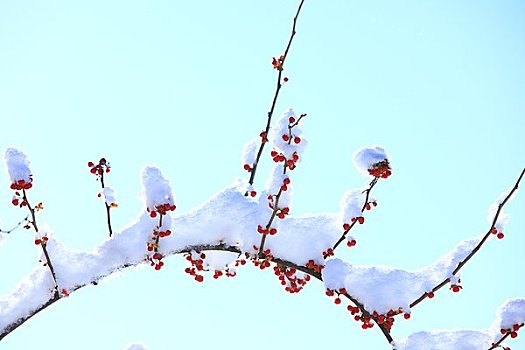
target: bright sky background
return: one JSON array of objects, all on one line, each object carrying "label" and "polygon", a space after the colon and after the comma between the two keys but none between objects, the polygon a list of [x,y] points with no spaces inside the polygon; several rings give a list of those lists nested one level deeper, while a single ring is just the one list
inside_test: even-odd
[{"label": "bright sky background", "polygon": [[[276,81],[270,60],[284,51],[298,1],[282,0],[252,1],[25,1],[0,3],[0,146],[18,146],[30,157],[35,180],[30,200],[44,202],[45,210],[37,220],[48,223],[62,242],[75,248],[90,249],[106,238],[105,211],[97,195],[99,185],[86,167],[87,161],[106,157],[114,168],[106,182],[117,190],[120,206],[113,211],[114,228],[119,231],[141,212],[139,172],[144,164],[157,164],[171,181],[177,196],[177,213],[188,211],[240,177],[247,178],[239,160],[243,144],[262,131]],[[309,140],[304,159],[292,175],[296,190],[294,214],[337,210],[343,191],[364,185],[366,180],[351,166],[351,153],[363,145],[381,144],[390,152],[395,175],[377,186],[378,208],[369,213],[365,224],[357,228],[358,247],[351,250],[342,249],[338,255],[359,264],[384,264],[410,269],[423,267],[454,247],[457,242],[487,231],[486,210],[501,192],[513,185],[525,163],[525,3],[521,1],[306,1],[284,72],[291,80],[284,86],[276,112],[291,106],[299,113],[309,113],[302,126]],[[235,348],[266,349],[303,348],[390,349],[377,327],[364,332],[345,310],[326,298],[321,284],[313,281],[298,296],[285,293],[271,271],[240,270],[236,279],[206,280],[200,285],[184,274],[181,257],[170,257],[160,273],[148,267],[128,269],[121,276],[81,290],[33,318],[0,343],[0,349],[123,349],[130,341],[142,340],[150,350],[193,348]],[[510,297],[525,297],[525,195],[522,191],[507,207],[512,217],[503,240],[491,240],[463,271],[463,291],[457,295],[443,288],[434,299],[415,308],[410,321],[397,320],[392,334],[397,340],[415,331],[455,328],[486,328],[493,322],[495,309]],[[31,233],[17,229],[0,246],[1,295],[6,294],[35,266],[38,252]],[[0,227],[6,230],[26,214],[10,204],[9,180],[5,173],[0,181]],[[508,344],[514,349],[525,348],[525,332]],[[255,187],[263,185],[268,166],[259,170]]]}]

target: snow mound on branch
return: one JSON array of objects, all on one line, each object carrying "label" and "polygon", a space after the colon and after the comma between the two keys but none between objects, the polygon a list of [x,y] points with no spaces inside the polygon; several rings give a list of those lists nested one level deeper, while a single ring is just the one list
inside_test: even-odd
[{"label": "snow mound on branch", "polygon": [[143,195],[145,200],[146,206],[149,210],[155,210],[156,206],[165,204],[174,205],[175,198],[173,194],[168,180],[164,178],[161,172],[157,167],[151,166],[147,166],[142,169],[142,175]]},{"label": "snow mound on branch", "polygon": [[344,288],[370,311],[376,311],[381,314],[385,314],[390,310],[396,310],[400,308],[405,312],[410,312],[410,303],[425,293],[431,291],[432,287],[452,276],[452,272],[457,266],[475,247],[479,239],[461,241],[454,249],[427,267],[414,271],[408,271],[387,266],[365,266],[346,263],[338,259],[332,259],[327,262],[322,272],[325,287],[329,289],[337,289]]},{"label": "snow mound on branch", "polygon": [[[503,202],[507,196],[508,196],[512,189],[508,189],[500,194],[494,203],[489,207],[487,217],[487,221],[492,224],[499,207]],[[510,215],[509,215],[502,210],[501,211],[495,224],[494,225],[498,232],[503,232],[506,225],[510,219]],[[517,189],[513,194],[509,199],[510,200],[516,195]]]},{"label": "snow mound on branch", "polygon": [[101,196],[102,195],[104,200],[107,205],[112,207],[117,206],[117,200],[115,191],[112,187],[106,186],[106,188],[105,186],[101,192]]},{"label": "snow mound on branch", "polygon": [[5,152],[4,158],[8,174],[12,183],[15,183],[21,180],[23,180],[27,183],[31,182],[31,171],[29,167],[30,162],[26,155],[21,151],[15,148],[7,148]]},{"label": "snow mound on branch", "polygon": [[133,343],[126,346],[125,350],[147,350],[146,346],[142,343]]},{"label": "snow mound on branch", "polygon": [[243,166],[247,164],[251,167],[255,162],[256,160],[257,150],[260,143],[260,139],[255,138],[246,143],[243,149],[243,151],[241,155],[241,165]]},{"label": "snow mound on branch", "polygon": [[488,349],[492,343],[492,339],[487,331],[465,330],[442,330],[444,331],[421,332],[415,333],[400,341],[396,342],[395,346],[395,350],[473,350]]},{"label": "snow mound on branch", "polygon": [[344,223],[351,223],[353,218],[361,217],[363,215],[362,210],[365,204],[366,197],[362,190],[354,190],[345,192],[342,197],[340,202],[341,216]]},{"label": "snow mound on branch", "polygon": [[[283,154],[287,159],[291,159],[294,152],[296,152],[300,157],[303,153],[307,143],[307,141],[304,137],[302,128],[300,123],[290,123],[290,118],[294,118],[296,122],[299,118],[291,107],[288,109],[281,113],[270,130],[268,137],[272,147],[283,153]],[[289,135],[290,132],[292,141],[289,143],[283,139],[283,135]],[[300,138],[300,142],[296,144],[293,140],[296,137]],[[294,125],[292,129],[289,131],[289,124]]]},{"label": "snow mound on branch", "polygon": [[494,325],[496,329],[496,332],[499,336],[499,329],[509,329],[516,324],[520,325],[525,322],[525,299],[517,298],[508,300],[502,305],[497,309],[496,314],[497,318]]},{"label": "snow mound on branch", "polygon": [[355,166],[359,171],[361,173],[366,176],[370,176],[369,175],[368,169],[372,169],[373,165],[383,161],[389,159],[385,152],[384,148],[377,146],[371,147],[365,147],[361,148],[354,152],[353,157],[353,162]]}]

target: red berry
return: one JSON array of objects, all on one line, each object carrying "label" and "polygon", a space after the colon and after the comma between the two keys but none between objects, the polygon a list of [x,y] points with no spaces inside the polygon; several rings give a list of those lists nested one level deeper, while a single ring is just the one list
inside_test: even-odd
[{"label": "red berry", "polygon": [[90,169],[90,171],[93,175],[94,174],[97,172],[97,169],[93,167],[93,168]]},{"label": "red berry", "polygon": [[365,220],[364,217],[358,217],[357,219],[359,223],[359,224],[363,224]]},{"label": "red berry", "polygon": [[301,142],[301,138],[299,137],[295,137],[294,139],[294,143],[299,144]]},{"label": "red berry", "polygon": [[289,78],[288,80],[288,77],[284,77],[283,80],[284,82],[288,82]]},{"label": "red berry", "polygon": [[256,191],[251,191],[250,193],[251,197],[255,197],[257,193]]},{"label": "red berry", "polygon": [[283,134],[282,137],[282,139],[286,142],[288,142],[290,138],[287,134]]},{"label": "red berry", "polygon": [[511,338],[516,338],[518,335],[518,333],[514,331],[513,330],[510,334]]},{"label": "red berry", "polygon": [[18,198],[14,198],[12,201],[12,203],[14,206],[18,206],[19,204],[19,200]]},{"label": "red berry", "polygon": [[343,229],[346,231],[348,231],[350,229],[350,225],[346,223],[343,225]]},{"label": "red berry", "polygon": [[154,211],[152,211],[151,210],[150,215],[151,218],[155,218],[157,215],[158,214]]},{"label": "red berry", "polygon": [[499,239],[503,239],[504,238],[504,234],[501,232],[500,231],[497,235],[498,240]]},{"label": "red berry", "polygon": [[105,169],[106,173],[108,173],[110,172],[110,168],[106,167],[106,171]]},{"label": "red berry", "polygon": [[34,243],[36,244],[34,245],[40,245],[41,244],[41,240],[39,239],[35,239]]},{"label": "red berry", "polygon": [[91,167],[90,168],[94,166],[94,163],[91,161],[89,161],[87,165],[89,166],[87,167]]},{"label": "red berry", "polygon": [[408,320],[410,317],[411,316],[410,313],[405,313],[404,316],[404,318]]},{"label": "red berry", "polygon": [[460,287],[456,285],[455,285],[453,286],[452,287],[452,291],[456,293],[460,291]]},{"label": "red berry", "polygon": [[249,164],[245,164],[243,168],[245,169],[243,170],[250,171],[251,171],[251,166]]},{"label": "red berry", "polygon": [[427,293],[428,298],[430,298],[430,299],[434,297],[434,293],[432,292],[428,292],[430,293]]},{"label": "red berry", "polygon": [[503,336],[504,335],[507,333],[507,330],[505,329],[501,329],[500,332]]},{"label": "red berry", "polygon": [[514,324],[513,326],[513,330],[516,331],[518,331],[520,329],[520,325],[518,324]]},{"label": "red berry", "polygon": [[335,304],[337,305],[341,304],[341,299],[340,298],[336,298],[334,301]]}]

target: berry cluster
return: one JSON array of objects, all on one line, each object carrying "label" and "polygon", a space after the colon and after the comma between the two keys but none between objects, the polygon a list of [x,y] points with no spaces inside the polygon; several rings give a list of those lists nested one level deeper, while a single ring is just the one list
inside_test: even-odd
[{"label": "berry cluster", "polygon": [[281,285],[285,286],[285,290],[291,294],[300,292],[302,289],[310,279],[310,275],[304,275],[304,277],[299,277],[296,269],[277,264],[274,268],[274,274],[279,278]]},{"label": "berry cluster", "polygon": [[149,263],[150,261],[150,266],[154,267],[157,271],[161,269],[164,264],[164,263],[162,260],[164,256],[161,254],[157,252],[156,252],[150,257],[148,257]]},{"label": "berry cluster", "polygon": [[41,238],[36,238],[34,242],[36,246],[37,245],[40,245],[45,246],[47,244],[48,238],[48,237],[44,235],[45,236],[39,237]]},{"label": "berry cluster", "polygon": [[269,202],[268,204],[269,208],[273,210],[274,211],[276,216],[280,219],[284,219],[286,215],[289,215],[290,209],[289,207],[279,207],[279,206],[275,204],[278,203],[278,197],[280,197],[280,193],[288,190],[288,187],[287,187],[290,183],[290,179],[286,177],[283,181],[283,185],[280,187],[280,191],[281,192],[276,195],[269,195],[267,198]]},{"label": "berry cluster", "polygon": [[285,155],[281,152],[275,151],[277,150],[272,150],[271,153],[272,158],[275,163],[284,162],[285,165],[288,169],[293,170],[296,168],[296,164],[299,160],[299,156],[297,152],[293,152],[293,153],[290,159],[287,159]]},{"label": "berry cluster", "polygon": [[497,235],[495,236],[499,239],[503,239],[504,237],[504,233],[500,231],[497,230],[497,228],[493,228],[491,231],[492,234]]},{"label": "berry cluster", "polygon": [[158,214],[162,216],[162,215],[166,215],[168,211],[173,211],[176,209],[176,205],[171,205],[167,203],[155,206],[155,209],[146,208],[149,213],[151,218],[155,218]]},{"label": "berry cluster", "polygon": [[262,234],[263,235],[274,235],[278,232],[276,228],[270,227],[264,227],[260,225],[258,225],[257,229],[258,233]]},{"label": "berry cluster", "polygon": [[333,249],[332,248],[328,248],[328,249],[322,252],[323,256],[325,259],[331,256],[334,256],[335,254]]},{"label": "berry cluster", "polygon": [[305,266],[310,269],[311,269],[315,272],[321,272],[321,271],[324,267],[324,265],[320,265],[316,263],[315,262],[314,260],[310,259]]},{"label": "berry cluster", "polygon": [[[273,260],[273,256],[270,249],[265,249],[261,252],[265,255],[263,259],[259,259],[259,254],[257,253],[253,256],[251,260],[255,267],[257,267],[261,270],[263,270],[270,267],[271,265],[271,261]],[[253,245],[253,249],[257,252],[259,251],[259,247],[255,245]]]},{"label": "berry cluster", "polygon": [[511,338],[516,338],[518,335],[518,330],[524,325],[522,324],[515,324],[511,327],[513,328],[503,329],[503,327],[500,331],[502,335],[506,335],[509,334]]},{"label": "berry cluster", "polygon": [[185,268],[185,273],[189,274],[190,276],[194,277],[195,281],[199,282],[203,282],[204,276],[201,274],[204,269],[204,260],[206,257],[205,253],[194,252],[185,254],[185,258],[192,266]]},{"label": "berry cluster", "polygon": [[18,180],[15,182],[11,183],[10,188],[13,190],[27,190],[31,188],[32,188],[32,177],[30,177],[28,182],[22,179]]},{"label": "berry cluster", "polygon": [[108,162],[107,162],[105,158],[101,158],[98,164],[93,163],[95,162],[89,161],[87,165],[90,169],[90,172],[95,175],[99,177],[103,175],[105,171],[105,173],[109,173],[110,171],[110,166]]},{"label": "berry cluster", "polygon": [[231,277],[235,277],[236,275],[236,271],[233,269],[226,268],[224,271],[224,272],[221,270],[215,270],[214,273],[213,278],[216,279],[220,278],[222,276]]},{"label": "berry cluster", "polygon": [[278,70],[282,72],[284,60],[285,59],[284,55],[281,55],[277,60],[274,56],[272,62],[272,64],[273,68]]},{"label": "berry cluster", "polygon": [[353,236],[349,235],[347,237],[347,246],[350,247],[354,247],[357,243],[356,239]]},{"label": "berry cluster", "polygon": [[382,161],[374,164],[371,166],[373,167],[368,169],[368,173],[373,176],[377,178],[381,178],[385,179],[387,178],[392,174],[388,159],[386,159]]}]

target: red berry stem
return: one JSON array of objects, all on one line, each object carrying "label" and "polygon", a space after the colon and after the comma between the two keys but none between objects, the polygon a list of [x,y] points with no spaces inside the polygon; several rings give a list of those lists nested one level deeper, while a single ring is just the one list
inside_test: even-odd
[{"label": "red berry stem", "polygon": [[[88,162],[88,165],[91,169],[91,173],[96,175],[100,180],[102,191],[105,187],[104,178],[104,174],[109,173],[110,169],[108,162],[105,158],[100,158],[98,165],[96,165],[92,162]],[[111,207],[105,200],[106,213],[107,219],[107,224],[109,232],[109,237],[113,236],[112,235],[112,231],[110,211]]]},{"label": "red berry stem", "polygon": [[[265,129],[265,135],[268,135],[270,130],[271,122],[280,91],[282,86],[281,82],[284,63],[288,54],[290,48],[294,37],[296,33],[296,26],[298,18],[304,2],[304,0],[301,0],[299,5],[295,16],[293,20],[293,25],[292,30],[287,46],[283,55],[279,59],[279,68],[277,69],[278,73],[276,81],[276,88],[271,106],[269,111],[267,115],[267,123]],[[255,162],[253,164],[250,174],[249,185],[252,186],[254,182],[257,168],[259,162],[265,145],[264,138],[263,138],[259,147],[256,158]],[[246,191],[245,196],[247,196],[250,194]]]},{"label": "red berry stem", "polygon": [[[490,227],[487,232],[470,254],[465,257],[452,272],[452,276],[457,275],[462,268],[481,248],[485,243],[495,228],[498,219],[503,208],[514,193],[517,189],[522,179],[525,174],[525,167],[521,173],[512,189],[498,206],[498,208],[495,214]],[[451,282],[451,278],[449,277],[438,284],[430,291],[423,294],[415,300],[410,304],[410,308],[414,307],[420,303],[428,297],[429,293],[434,294],[438,290]]]}]

